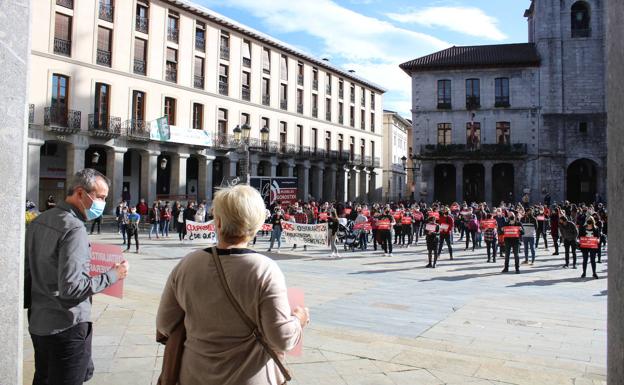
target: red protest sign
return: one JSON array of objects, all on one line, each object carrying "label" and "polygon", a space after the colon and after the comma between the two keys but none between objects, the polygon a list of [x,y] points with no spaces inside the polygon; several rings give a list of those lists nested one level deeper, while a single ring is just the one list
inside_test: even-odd
[{"label": "red protest sign", "polygon": [[498,243],[500,244],[504,243],[504,234],[499,234],[498,237]]},{"label": "red protest sign", "polygon": [[497,224],[496,220],[492,219],[488,219],[490,220],[482,220],[481,223],[481,227],[484,229],[493,229],[497,228]]},{"label": "red protest sign", "polygon": [[401,219],[402,213],[401,211],[397,211],[393,213],[393,216],[397,222],[398,221]]},{"label": "red protest sign", "polygon": [[433,223],[428,223],[427,225],[426,223],[425,230],[428,232],[435,232],[437,228],[437,225]]},{"label": "red protest sign", "polygon": [[326,221],[328,218],[328,213],[326,212],[320,212],[318,215],[319,220],[324,221]]},{"label": "red protest sign", "polygon": [[521,229],[519,226],[504,226],[503,230],[505,237],[512,238],[519,238]]},{"label": "red protest sign", "polygon": [[414,220],[417,221],[422,221],[423,219],[423,215],[420,211],[414,210],[413,215]]},{"label": "red protest sign", "polygon": [[362,210],[362,214],[365,216],[369,217],[370,215],[370,211],[368,210]]},{"label": "red protest sign", "polygon": [[450,227],[449,224],[443,223],[444,224],[440,224],[440,231],[444,233],[447,233]]},{"label": "red protest sign", "polygon": [[362,223],[359,223],[354,225],[354,230],[359,230],[368,231],[372,230],[372,227],[370,223],[366,222]]},{"label": "red protest sign", "polygon": [[404,225],[410,225],[412,222],[412,217],[408,216],[406,216],[401,219],[401,223]]},{"label": "red protest sign", "polygon": [[435,211],[437,212],[430,212],[429,215],[431,217],[433,217],[437,220],[435,221],[439,220],[440,215],[439,212]]},{"label": "red protest sign", "polygon": [[273,225],[269,223],[264,223],[262,226],[261,230],[264,231],[270,231],[268,232],[272,231],[272,229]]},{"label": "red protest sign", "polygon": [[595,237],[581,237],[579,238],[580,242],[580,248],[589,249],[598,249],[599,247],[599,238]]},{"label": "red protest sign", "polygon": [[[104,273],[112,269],[115,265],[124,261],[123,253],[121,247],[115,245],[99,244],[92,243],[91,245],[90,276],[96,276]],[[103,290],[101,293],[122,299],[123,297],[123,278],[114,284]]]},{"label": "red protest sign", "polygon": [[388,220],[380,220],[377,222],[377,226],[378,230],[390,230],[391,228],[391,222]]},{"label": "red protest sign", "polygon": [[544,215],[540,215],[536,217],[537,221],[543,221],[545,220],[545,216]]}]

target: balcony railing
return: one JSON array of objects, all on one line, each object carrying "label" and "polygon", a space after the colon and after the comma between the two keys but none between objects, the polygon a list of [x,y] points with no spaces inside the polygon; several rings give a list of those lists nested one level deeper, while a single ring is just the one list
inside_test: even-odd
[{"label": "balcony railing", "polygon": [[309,158],[311,154],[311,150],[309,146],[297,146],[297,151],[296,156],[302,159],[307,159]]},{"label": "balcony railing", "polygon": [[344,117],[341,113],[338,118],[338,120],[339,124],[343,124],[344,122]]},{"label": "balcony railing", "polygon": [[88,114],[88,129],[91,134],[95,136],[102,137],[110,139],[119,137],[121,134],[121,117],[105,116],[101,116],[98,114]]},{"label": "balcony railing", "polygon": [[29,104],[29,124],[33,124],[34,122],[34,104]]},{"label": "balcony railing", "polygon": [[166,80],[172,82],[177,82],[177,69],[166,69]]},{"label": "balcony railing", "polygon": [[338,160],[345,162],[349,161],[351,159],[351,155],[348,151],[344,151],[344,150],[342,151],[338,151]]},{"label": "balcony railing", "polygon": [[56,4],[70,9],[73,9],[73,0],[56,0]]},{"label": "balcony railing", "polygon": [[288,104],[287,100],[280,100],[280,108],[283,110],[287,110],[288,106]]},{"label": "balcony railing", "polygon": [[240,146],[240,141],[236,140],[235,136],[231,134],[218,133],[214,138],[214,147],[220,149],[231,149]]},{"label": "balcony railing", "polygon": [[228,83],[223,81],[219,81],[219,94],[227,96],[228,94]]},{"label": "balcony railing", "polygon": [[524,157],[527,153],[527,143],[516,143],[514,144],[485,144],[473,145],[461,144],[439,145],[425,145],[421,146],[421,151],[419,157],[424,158],[492,158],[496,159],[515,158]]},{"label": "balcony railing", "polygon": [[591,36],[591,29],[587,28],[589,29],[572,29],[572,33],[571,34],[573,38],[586,38]]},{"label": "balcony railing", "polygon": [[318,89],[318,79],[314,79],[312,83],[313,90],[317,91]]},{"label": "balcony railing", "polygon": [[139,60],[135,59],[134,61],[134,65],[133,70],[134,68],[134,73],[137,74],[146,75],[146,62],[143,60]]},{"label": "balcony railing", "polygon": [[468,110],[472,110],[480,108],[480,97],[476,96],[467,96],[466,99],[466,109]]},{"label": "balcony railing", "polygon": [[344,97],[344,91],[343,89],[339,89],[339,95],[338,93],[339,99],[343,99]]},{"label": "balcony railing", "polygon": [[101,3],[99,9],[99,19],[110,22],[113,22],[114,14],[114,8],[112,4],[107,4]]},{"label": "balcony railing", "polygon": [[203,52],[205,51],[205,38],[198,36],[196,36],[195,39],[195,48],[200,51]]},{"label": "balcony railing", "polygon": [[229,62],[230,54],[230,48],[227,46],[221,46],[220,49],[220,58],[223,60],[228,60]]},{"label": "balcony railing", "polygon": [[318,108],[312,108],[312,115],[314,118],[318,118]]},{"label": "balcony railing", "polygon": [[112,55],[110,51],[100,50],[102,49],[97,49],[96,62],[97,64],[106,66],[111,67],[112,59]]},{"label": "balcony railing", "polygon": [[45,107],[44,112],[44,126],[48,127],[49,130],[59,132],[71,134],[80,131],[81,127],[81,112],[67,109],[62,107]]},{"label": "balcony railing", "polygon": [[244,56],[242,62],[244,67],[250,68],[251,66],[251,58],[245,57]]},{"label": "balcony railing", "polygon": [[148,33],[149,19],[146,17],[136,16],[136,18],[135,27],[136,31],[147,34]]},{"label": "balcony railing", "polygon": [[339,156],[339,152],[335,150],[329,150],[327,151],[326,152],[326,158],[329,159],[333,160],[337,160]]},{"label": "balcony railing", "polygon": [[439,100],[437,104],[437,109],[441,109],[448,110],[452,109],[451,101],[449,100],[441,101]]},{"label": "balcony railing", "polygon": [[297,84],[301,86],[303,86],[304,82],[304,75],[299,74],[297,78]]},{"label": "balcony railing", "polygon": [[297,103],[297,113],[302,114],[303,114],[303,104],[299,103],[298,105]]},{"label": "balcony railing", "polygon": [[380,158],[376,157],[373,158],[372,167],[376,168],[380,167]]},{"label": "balcony railing", "polygon": [[71,41],[57,38],[54,38],[54,53],[69,56],[71,56]]},{"label": "balcony railing", "polygon": [[310,153],[311,157],[315,158],[316,159],[325,159],[327,154],[326,153],[325,149],[316,148],[312,148]]},{"label": "balcony railing", "polygon": [[168,28],[167,35],[167,36],[168,41],[175,42],[173,43],[178,43],[179,35],[179,30],[175,28]]},{"label": "balcony railing", "polygon": [[287,156],[296,155],[298,150],[296,145],[287,143],[280,143],[279,145],[279,149],[278,153],[283,156]]},{"label": "balcony railing", "polygon": [[194,78],[194,87],[199,89],[203,89],[204,87],[204,78],[203,76],[195,75]]},{"label": "balcony railing", "polygon": [[266,106],[270,106],[270,96],[268,95],[263,95],[262,98],[262,104]]},{"label": "balcony railing", "polygon": [[250,101],[250,89],[247,87],[243,87],[242,90],[242,99],[246,101]]},{"label": "balcony railing", "polygon": [[143,120],[135,119],[131,119],[124,122],[122,126],[122,133],[126,135],[129,140],[142,141],[150,141],[150,126],[149,122]]},{"label": "balcony railing", "polygon": [[326,116],[325,117],[327,121],[331,121],[331,112],[326,112]]},{"label": "balcony railing", "polygon": [[363,165],[367,167],[372,167],[373,165],[373,159],[372,157],[367,155],[363,157]]},{"label": "balcony railing", "polygon": [[508,96],[504,97],[496,97],[495,100],[495,107],[510,107],[510,101]]},{"label": "balcony railing", "polygon": [[351,161],[352,164],[356,165],[361,166],[363,162],[362,155],[358,154],[352,154]]}]

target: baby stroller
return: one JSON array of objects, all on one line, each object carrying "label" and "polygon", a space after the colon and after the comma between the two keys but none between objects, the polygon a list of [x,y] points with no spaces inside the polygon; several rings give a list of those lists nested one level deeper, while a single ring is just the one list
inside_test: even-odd
[{"label": "baby stroller", "polygon": [[350,222],[346,228],[346,233],[344,241],[344,249],[345,251],[349,249],[353,252],[361,247],[360,242],[360,235],[362,230],[353,230],[353,222]]}]

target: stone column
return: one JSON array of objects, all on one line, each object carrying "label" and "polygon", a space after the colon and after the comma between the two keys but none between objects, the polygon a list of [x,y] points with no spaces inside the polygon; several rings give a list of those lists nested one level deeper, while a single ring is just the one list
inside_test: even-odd
[{"label": "stone column", "polygon": [[339,166],[337,172],[336,187],[337,191],[336,200],[339,202],[346,202],[348,199],[348,176],[349,170],[343,166]]},{"label": "stone column", "polygon": [[359,181],[359,189],[358,193],[359,199],[360,200],[367,203],[369,202],[369,199],[367,185],[369,174],[367,170],[366,169],[362,169],[355,172],[359,175],[358,183]]},{"label": "stone column", "polygon": [[158,158],[160,155],[160,151],[147,151],[141,153],[141,166],[140,197],[145,199],[146,203],[150,204],[156,200],[157,178]]},{"label": "stone column", "polygon": [[2,297],[0,304],[0,352],[2,359],[0,366],[0,384],[22,385],[23,365],[24,312],[23,307],[24,239],[25,230],[24,205],[26,197],[26,144],[28,121],[27,107],[28,99],[28,82],[30,62],[30,39],[32,27],[30,21],[30,11],[34,3],[30,1],[11,1],[2,3],[3,10],[0,14],[0,34],[3,44],[0,45],[0,55],[4,76],[0,77],[0,165],[0,172],[4,182],[0,186],[0,205],[3,209],[7,225],[3,228],[2,258],[0,262],[0,290]]},{"label": "stone column", "polygon": [[224,167],[224,177],[233,177],[237,176],[237,172],[238,156],[231,153],[230,153],[228,157],[224,159],[223,165]]},{"label": "stone column", "polygon": [[492,182],[492,174],[493,162],[483,162],[484,170],[484,191],[485,201],[488,205],[492,205],[492,191],[493,187]]},{"label": "stone column", "polygon": [[621,17],[624,13],[624,1],[610,1],[605,3],[608,10],[604,13],[607,17],[607,36],[605,41],[607,50],[607,84],[608,148],[608,196],[607,201],[613,204],[609,207],[610,213],[610,232],[617,235],[609,239],[609,253],[611,257],[609,261],[608,294],[608,328],[607,381],[609,385],[617,385],[624,384],[624,321],[624,261],[621,257],[624,247],[624,237],[617,236],[624,233],[624,210],[621,204],[617,204],[617,199],[620,199],[624,190],[624,163],[620,153],[624,145],[624,136],[621,131],[621,123],[624,119],[624,111],[621,107],[621,102],[624,98],[624,84],[619,80],[624,78],[624,38],[624,25],[621,21]]},{"label": "stone column", "polygon": [[332,163],[327,167],[325,169],[324,192],[324,200],[331,201],[336,199],[336,181],[337,165]]},{"label": "stone column", "polygon": [[356,169],[351,169],[349,170],[348,171],[349,180],[348,189],[348,200],[355,201],[359,200],[358,187],[359,189],[359,174]]},{"label": "stone column", "polygon": [[198,177],[198,200],[200,201],[204,199],[209,203],[212,199],[212,179],[213,161],[217,158],[213,155],[204,155],[199,158]]},{"label": "stone column", "polygon": [[170,190],[169,190],[172,195],[186,195],[187,191],[186,190],[187,161],[191,154],[184,153],[180,153],[176,155],[172,156]]},{"label": "stone column", "polygon": [[310,162],[306,160],[304,163],[298,166],[298,198],[307,201],[309,196],[309,188],[310,166]]},{"label": "stone column", "polygon": [[379,202],[381,199],[380,195],[377,191],[377,181],[378,175],[376,171],[380,169],[371,169],[370,173],[369,188],[368,193],[369,201],[374,202]]},{"label": "stone column", "polygon": [[319,201],[323,200],[324,172],[324,166],[323,162],[320,162],[312,168],[312,176],[311,174],[312,182],[312,189],[311,193],[314,198]]},{"label": "stone column", "polygon": [[73,144],[67,145],[67,161],[66,174],[68,182],[75,173],[83,169],[85,165],[85,153],[88,146],[79,145]]},{"label": "stone column", "polygon": [[259,162],[258,155],[256,154],[252,154],[251,156],[250,154],[249,165],[249,170],[250,176],[258,176],[258,170]]},{"label": "stone column", "polygon": [[295,165],[294,161],[289,161],[287,164],[287,170],[286,168],[287,173],[286,177],[293,177],[294,173],[294,169]]},{"label": "stone column", "polygon": [[276,158],[274,157],[272,157],[270,161],[270,171],[269,176],[274,177],[278,176],[277,175],[277,168],[278,162]]},{"label": "stone column", "polygon": [[116,207],[121,199],[122,196],[123,182],[124,154],[127,152],[127,148],[117,147],[108,149],[107,154],[107,163],[106,167],[108,176],[111,181],[111,186],[107,200],[107,212],[114,215]]},{"label": "stone column", "polygon": [[464,181],[463,170],[464,164],[462,163],[455,163],[456,175],[456,190],[457,202],[461,204],[462,201],[463,203],[464,197],[464,191],[463,193],[464,185]]},{"label": "stone column", "polygon": [[40,155],[41,147],[44,143],[44,141],[33,139],[29,139],[28,143],[27,166],[28,173],[27,174],[27,187],[26,198],[33,202],[40,208],[39,186],[40,174]]}]

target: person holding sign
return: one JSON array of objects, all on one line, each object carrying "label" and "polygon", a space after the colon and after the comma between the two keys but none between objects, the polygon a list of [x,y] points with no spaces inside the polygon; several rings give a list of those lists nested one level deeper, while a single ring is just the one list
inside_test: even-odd
[{"label": "person holding sign", "polygon": [[505,273],[509,271],[509,265],[510,253],[513,251],[515,262],[515,270],[516,274],[519,274],[519,249],[520,239],[523,234],[523,228],[521,223],[516,218],[514,213],[510,211],[508,218],[508,223],[503,228],[505,248],[505,266],[501,273]]},{"label": "person holding sign", "polygon": [[87,168],[76,173],[68,182],[68,196],[55,207],[42,213],[27,227],[25,253],[25,275],[24,290],[25,306],[28,310],[29,329],[35,352],[35,371],[33,385],[48,384],[79,385],[92,378],[94,368],[91,356],[91,349],[93,332],[91,314],[92,295],[103,291],[128,274],[128,264],[125,260],[99,275],[90,276],[91,253],[85,223],[102,215],[109,190],[109,180],[96,170]]},{"label": "person holding sign", "polygon": [[167,339],[179,328],[183,326],[185,333],[184,347],[179,356],[164,357],[165,362],[176,362],[180,363],[176,383],[188,385],[219,384],[227,385],[246,384],[263,385],[282,384],[291,377],[282,362],[284,353],[293,349],[302,339],[304,327],[310,323],[309,311],[306,307],[290,306],[284,274],[273,260],[246,247],[265,221],[264,202],[259,192],[246,184],[218,190],[213,200],[214,220],[218,242],[216,246],[192,252],[183,258],[173,269],[164,288],[156,317],[157,331]]},{"label": "person holding sign", "polygon": [[496,262],[497,244],[497,223],[492,214],[488,213],[485,218],[480,224],[483,235],[486,244],[487,260],[489,264],[492,258],[494,263]]},{"label": "person holding sign", "polygon": [[[413,238],[412,225],[413,219],[412,214],[409,210],[405,210],[401,219],[401,233],[400,244],[406,247],[412,244]],[[406,244],[406,235],[408,239]]]},{"label": "person holding sign", "polygon": [[449,213],[447,208],[444,208],[440,217],[439,218],[439,243],[437,252],[437,256],[440,256],[445,242],[446,242],[449,252],[450,260],[453,260],[453,252],[451,240],[451,236],[453,231],[454,225],[454,219]]},{"label": "person holding sign", "polygon": [[272,231],[270,240],[270,244],[269,248],[266,252],[271,252],[275,241],[277,241],[277,252],[278,254],[281,247],[282,224],[282,220],[284,220],[283,211],[279,207],[275,207],[275,214],[271,217],[270,222],[272,226]]},{"label": "person holding sign", "polygon": [[340,258],[336,244],[336,235],[338,231],[339,227],[339,220],[337,212],[335,209],[331,209],[331,215],[328,219],[328,226],[330,241],[330,247],[332,252],[331,257],[334,258]]},{"label": "person holding sign", "polygon": [[563,243],[564,250],[565,254],[565,264],[561,267],[565,268],[569,268],[569,263],[570,249],[571,249],[573,261],[572,268],[576,270],[576,264],[577,258],[576,254],[578,233],[578,229],[574,223],[568,220],[566,216],[562,215],[559,220],[558,230]]},{"label": "person holding sign", "polygon": [[535,218],[531,209],[528,209],[525,216],[521,220],[523,226],[524,232],[522,239],[523,243],[524,253],[525,259],[524,264],[529,263],[528,256],[530,249],[532,257],[530,264],[532,265],[535,260],[535,234],[537,226],[537,222]]},{"label": "person holding sign", "polygon": [[437,224],[434,217],[430,216],[425,226],[425,238],[427,246],[428,256],[428,264],[425,266],[428,268],[435,268],[437,263],[438,255],[438,238],[440,229],[440,225]]},{"label": "person holding sign", "polygon": [[540,237],[543,238],[546,252],[549,250],[548,246],[548,242],[546,232],[547,223],[546,220],[546,216],[542,208],[540,206],[538,213],[536,217],[537,223],[535,248],[538,248]]},{"label": "person holding sign", "polygon": [[586,274],[588,258],[590,259],[593,276],[594,279],[599,278],[596,272],[596,258],[597,250],[599,247],[600,238],[601,234],[599,229],[595,225],[594,217],[588,216],[585,225],[579,229],[579,245],[583,258],[583,272],[580,278],[585,278]]},{"label": "person holding sign", "polygon": [[382,248],[384,252],[383,256],[388,256],[392,257],[392,237],[391,233],[392,227],[396,224],[394,217],[390,213],[390,208],[386,207],[383,214],[378,217],[377,224],[377,230],[381,243]]}]

